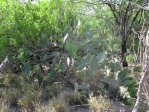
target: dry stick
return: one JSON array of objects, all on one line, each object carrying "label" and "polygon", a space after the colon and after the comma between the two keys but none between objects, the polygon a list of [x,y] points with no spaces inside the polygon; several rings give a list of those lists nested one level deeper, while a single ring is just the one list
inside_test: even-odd
[{"label": "dry stick", "polygon": [[145,44],[146,50],[144,54],[144,64],[143,68],[142,75],[141,79],[139,83],[139,87],[137,93],[137,99],[134,107],[132,111],[133,112],[138,112],[138,109],[140,105],[141,99],[141,95],[143,87],[144,80],[145,78],[149,73],[149,58],[148,60],[149,56],[149,28],[147,33],[146,40],[146,46]]},{"label": "dry stick", "polygon": [[0,65],[0,73],[3,73],[6,68],[7,64],[8,66],[9,59],[8,61],[8,56],[6,56],[4,60]]},{"label": "dry stick", "polygon": [[148,90],[147,85],[144,84],[144,86],[143,91],[146,98],[147,102],[149,101],[149,88]]},{"label": "dry stick", "polygon": [[144,80],[146,76],[147,73],[148,75],[148,71],[146,69],[145,72],[144,71],[140,81],[139,86],[137,93],[137,99],[134,107],[132,111],[133,112],[138,112],[138,110],[141,100],[141,96],[143,85]]}]

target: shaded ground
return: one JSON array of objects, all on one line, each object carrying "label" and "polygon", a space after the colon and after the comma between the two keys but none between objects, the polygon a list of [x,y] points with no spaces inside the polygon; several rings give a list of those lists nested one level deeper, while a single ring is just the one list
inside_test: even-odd
[{"label": "shaded ground", "polygon": [[[131,112],[132,111],[132,107],[124,105],[118,102],[112,102],[111,100],[111,105],[110,109],[109,109],[103,112]],[[71,108],[70,112],[93,112],[88,108],[78,107],[75,107]]]}]

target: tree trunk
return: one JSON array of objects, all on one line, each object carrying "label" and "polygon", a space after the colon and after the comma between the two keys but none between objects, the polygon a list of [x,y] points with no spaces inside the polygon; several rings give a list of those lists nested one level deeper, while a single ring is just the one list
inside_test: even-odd
[{"label": "tree trunk", "polygon": [[123,67],[128,67],[128,64],[126,60],[126,56],[125,56],[127,52],[126,44],[127,40],[127,38],[126,37],[122,37],[121,48],[121,60]]},{"label": "tree trunk", "polygon": [[126,60],[126,56],[125,56],[127,52],[127,46],[126,48],[127,39],[129,34],[128,27],[128,23],[127,16],[124,16],[123,20],[122,18],[122,22],[121,35],[122,39],[121,46],[121,60],[123,67],[128,67],[128,64]]}]

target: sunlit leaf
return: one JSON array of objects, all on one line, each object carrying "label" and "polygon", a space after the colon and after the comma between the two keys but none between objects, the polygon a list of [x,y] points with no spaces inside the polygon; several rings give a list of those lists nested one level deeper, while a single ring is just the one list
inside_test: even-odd
[{"label": "sunlit leaf", "polygon": [[74,54],[72,53],[76,53],[78,49],[79,48],[75,45],[69,42],[66,42],[66,48],[71,56],[72,55]]},{"label": "sunlit leaf", "polygon": [[115,71],[120,71],[122,68],[120,62],[115,62]]},{"label": "sunlit leaf", "polygon": [[106,53],[102,52],[103,53],[99,53],[97,56],[98,60],[98,64],[99,63],[103,62],[106,58],[107,54],[106,56]]}]

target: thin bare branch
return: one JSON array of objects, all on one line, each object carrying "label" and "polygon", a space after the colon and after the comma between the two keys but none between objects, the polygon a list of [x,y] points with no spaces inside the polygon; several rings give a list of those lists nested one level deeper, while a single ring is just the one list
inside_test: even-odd
[{"label": "thin bare branch", "polygon": [[4,60],[0,65],[0,73],[3,73],[5,70],[8,64],[9,60],[8,61],[8,56],[6,56]]},{"label": "thin bare branch", "polygon": [[131,29],[134,22],[138,16],[141,10],[139,9],[136,13],[133,19],[130,24],[129,29],[130,30]]},{"label": "thin bare branch", "polygon": [[147,34],[146,39],[146,43],[145,47],[146,49],[144,53],[144,62],[143,66],[144,64],[143,68],[141,80],[140,80],[138,89],[137,94],[137,99],[134,107],[132,111],[133,112],[138,112],[139,106],[140,106],[141,98],[143,87],[144,81],[146,77],[149,73],[149,58],[148,60],[149,52],[149,48],[148,50],[149,46],[149,28]]}]

